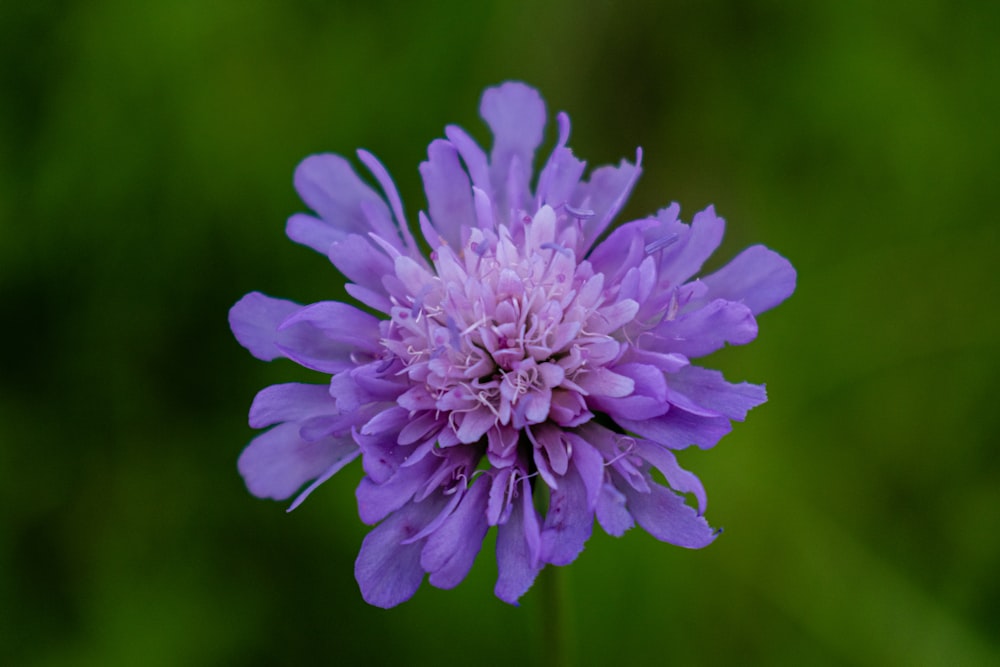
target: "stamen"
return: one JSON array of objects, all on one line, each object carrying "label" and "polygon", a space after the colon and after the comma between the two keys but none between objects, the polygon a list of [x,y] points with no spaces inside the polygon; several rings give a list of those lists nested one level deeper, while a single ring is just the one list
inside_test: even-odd
[{"label": "stamen", "polygon": [[550,249],[560,253],[567,257],[571,256],[571,251],[563,245],[551,242],[546,242],[539,245],[540,249]]},{"label": "stamen", "polygon": [[595,212],[589,209],[577,209],[566,203],[564,205],[565,209],[571,216],[580,220],[588,219],[594,216]]},{"label": "stamen", "polygon": [[647,255],[652,254],[671,245],[678,240],[679,236],[677,233],[670,233],[647,244],[644,249]]}]

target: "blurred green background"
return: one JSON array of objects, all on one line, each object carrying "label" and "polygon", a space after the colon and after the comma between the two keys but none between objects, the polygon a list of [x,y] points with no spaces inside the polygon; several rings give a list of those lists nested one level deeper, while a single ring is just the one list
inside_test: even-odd
[{"label": "blurred green background", "polygon": [[719,353],[709,362],[735,380],[767,381],[771,400],[711,452],[685,451],[681,462],[701,476],[710,494],[708,519],[727,533],[698,553],[659,543],[637,529],[616,540],[598,530],[577,562],[561,571],[578,664],[793,665],[1000,665],[1000,412],[995,405],[1000,356],[997,193],[1000,170],[1000,4],[987,2],[438,2],[440,3],[43,1],[0,3],[0,296],[3,314],[0,386],[0,664],[25,665],[540,664],[546,642],[537,587],[514,609],[492,597],[495,563],[488,542],[467,582],[451,592],[424,585],[412,601],[388,612],[365,606],[353,581],[353,561],[364,533],[353,500],[359,464],[342,472],[293,513],[247,494],[234,462],[252,433],[244,419],[254,393],[267,384],[310,377],[287,362],[258,363],[233,341],[225,321],[229,306],[251,289],[308,303],[340,294],[339,276],[322,257],[283,238],[284,219],[303,207],[290,185],[294,165],[309,152],[372,150],[395,176],[411,221],[425,204],[416,165],[447,123],[459,123],[486,144],[490,136],[476,114],[482,89],[505,79],[525,79],[575,122],[570,146],[593,167],[645,150],[645,172],[625,213],[640,217],[676,199],[687,217],[712,202],[730,225],[713,267],[755,241],[782,251],[799,268],[799,290],[784,306],[763,316],[758,342]]}]

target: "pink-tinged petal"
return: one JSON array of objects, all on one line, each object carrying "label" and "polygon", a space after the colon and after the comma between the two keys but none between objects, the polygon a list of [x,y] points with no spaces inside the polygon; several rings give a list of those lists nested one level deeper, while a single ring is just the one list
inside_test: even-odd
[{"label": "pink-tinged petal", "polygon": [[573,561],[583,549],[592,532],[595,511],[589,506],[588,490],[575,466],[561,477],[559,486],[550,490],[549,503],[541,532],[541,560],[556,565],[566,565]]},{"label": "pink-tinged petal", "polygon": [[701,548],[711,543],[717,535],[704,518],[697,513],[695,509],[685,504],[683,497],[655,483],[650,483],[650,492],[642,493],[625,484],[620,487],[626,496],[628,509],[638,525],[659,540],[687,548]]},{"label": "pink-tinged petal", "polygon": [[690,227],[674,222],[679,211],[676,205],[660,212],[658,218],[665,222],[662,229],[665,233],[675,231],[679,233],[678,240],[661,252],[659,281],[664,288],[675,287],[683,283],[698,272],[703,264],[718,247],[723,237],[725,226],[724,219],[716,215],[714,207],[710,206],[695,215]]},{"label": "pink-tinged petal", "polygon": [[634,521],[626,506],[626,496],[614,486],[611,482],[607,481],[602,485],[596,508],[596,517],[599,524],[606,533],[615,537],[619,537],[634,526]]},{"label": "pink-tinged petal", "polygon": [[688,397],[696,404],[738,421],[743,421],[749,410],[767,401],[765,386],[747,383],[733,384],[726,381],[719,371],[712,370],[691,366],[670,377],[669,383],[672,388]]},{"label": "pink-tinged petal", "polygon": [[357,284],[371,290],[380,291],[382,287],[382,276],[394,271],[393,261],[382,252],[378,250],[367,240],[361,236],[352,234],[347,236],[343,239],[328,246],[328,256],[330,260],[345,277]]},{"label": "pink-tinged petal", "polygon": [[594,211],[594,216],[583,223],[584,238],[581,248],[581,253],[585,253],[607,228],[624,205],[641,173],[642,150],[637,148],[635,165],[623,159],[618,167],[608,166],[600,167],[592,173],[588,183],[580,186],[574,198],[583,206]]},{"label": "pink-tinged petal", "polygon": [[711,448],[732,429],[729,419],[722,417],[707,417],[694,415],[681,409],[673,409],[662,416],[650,419],[638,420],[616,418],[616,422],[623,428],[671,449],[683,449],[693,444],[703,449]]},{"label": "pink-tinged petal", "polygon": [[[309,156],[298,165],[294,177],[295,187],[302,199],[337,236],[336,240],[350,233],[365,234],[372,230],[381,236],[396,235],[389,221],[389,211],[381,197],[361,180],[346,159],[338,155],[327,154]],[[294,216],[289,221],[288,234],[294,241],[306,244],[325,255],[330,244],[323,244],[323,235],[315,224]],[[362,208],[363,204],[379,212],[374,225]]]},{"label": "pink-tinged petal", "polygon": [[400,465],[389,479],[382,483],[376,483],[369,477],[364,477],[356,490],[359,515],[361,521],[371,526],[411,501],[440,463],[438,457],[426,457],[413,466]]},{"label": "pink-tinged petal", "polygon": [[338,413],[335,402],[330,395],[328,385],[314,385],[295,383],[288,383],[269,386],[258,393],[253,401],[249,414],[249,425],[254,428],[263,428],[281,422],[298,421],[318,415],[326,415]]},{"label": "pink-tinged petal", "polygon": [[755,315],[779,305],[795,291],[797,277],[795,269],[787,259],[762,245],[755,245],[746,249],[720,270],[702,279],[709,289],[709,297],[741,302],[749,307]]},{"label": "pink-tinged petal", "polygon": [[579,375],[574,380],[578,386],[582,387],[590,395],[618,398],[627,396],[633,392],[635,384],[634,380],[627,376],[619,374],[604,367],[600,367]]},{"label": "pink-tinged petal", "polygon": [[496,554],[497,558],[498,576],[494,591],[496,596],[506,602],[516,605],[518,600],[531,586],[541,568],[539,561],[540,539],[537,513],[533,505],[529,481],[525,479],[520,482],[520,502],[511,503],[513,508],[507,522],[497,527]]},{"label": "pink-tinged petal", "polygon": [[651,365],[634,363],[615,366],[615,372],[633,379],[635,388],[630,395],[620,398],[597,396],[590,397],[589,402],[592,407],[616,419],[619,417],[637,420],[647,419],[665,414],[671,408],[667,398],[667,385],[663,371]]},{"label": "pink-tinged petal", "polygon": [[497,196],[505,195],[510,189],[508,181],[512,173],[516,173],[516,189],[526,193],[535,151],[541,142],[546,121],[545,104],[536,90],[520,82],[509,82],[486,90],[481,101],[480,114],[492,130],[494,137],[493,147],[490,154],[490,181],[495,201],[503,212],[508,208],[524,207],[528,202],[515,201],[496,200]]},{"label": "pink-tinged petal", "polygon": [[251,292],[238,301],[229,311],[229,323],[232,331],[239,343],[258,359],[269,361],[284,355],[277,345],[279,337],[277,331],[279,324],[302,306],[287,300],[272,298],[258,292]]},{"label": "pink-tinged petal", "polygon": [[656,351],[678,353],[690,358],[704,356],[722,348],[725,344],[740,345],[751,342],[756,337],[758,330],[756,321],[750,308],[743,304],[719,299],[702,307],[682,315],[676,319],[663,321],[654,331],[654,338],[650,339],[650,348]]},{"label": "pink-tinged petal", "polygon": [[635,453],[661,471],[670,487],[679,492],[693,494],[698,502],[698,515],[704,514],[707,504],[707,497],[703,486],[699,478],[692,473],[680,467],[674,454],[669,450],[648,441],[636,440]]},{"label": "pink-tinged petal", "polygon": [[409,599],[419,587],[423,579],[424,571],[420,564],[420,555],[424,544],[420,542],[405,543],[407,539],[413,536],[438,515],[446,501],[439,493],[423,502],[409,504],[388,518],[365,537],[355,564],[355,577],[366,603],[383,608],[391,608]]},{"label": "pink-tinged petal", "polygon": [[436,531],[429,536],[421,553],[421,567],[430,574],[429,580],[432,585],[444,589],[452,588],[462,581],[469,572],[478,553],[488,529],[486,514],[487,497],[490,481],[488,477],[480,476],[465,494],[457,508]]},{"label": "pink-tinged petal", "polygon": [[349,438],[327,438],[310,442],[300,438],[298,424],[290,422],[277,426],[253,439],[238,459],[238,469],[251,493],[258,497],[283,500],[291,496],[306,483],[321,475],[334,464],[346,458],[356,456],[358,446]]},{"label": "pink-tinged petal", "polygon": [[449,141],[437,140],[431,143],[428,149],[428,161],[421,163],[419,167],[428,201],[430,217],[436,232],[454,248],[460,248],[462,244],[461,231],[463,227],[470,227],[475,219],[475,211],[470,180],[460,161],[457,149]]}]

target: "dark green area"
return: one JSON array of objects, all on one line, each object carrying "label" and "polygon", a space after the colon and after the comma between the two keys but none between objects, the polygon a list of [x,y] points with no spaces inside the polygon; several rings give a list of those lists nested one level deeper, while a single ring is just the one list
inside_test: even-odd
[{"label": "dark green area", "polygon": [[732,380],[766,381],[771,399],[714,450],[681,455],[708,487],[710,521],[727,532],[706,551],[687,552],[634,531],[619,540],[597,533],[576,563],[560,572],[579,664],[776,665],[1000,665],[1000,455],[1000,417],[993,387],[1000,370],[997,183],[1000,172],[1000,5],[986,2],[443,2],[439,3],[39,1],[0,4],[0,459],[0,665],[537,664],[546,652],[538,588],[512,609],[491,596],[495,569],[489,540],[467,582],[451,592],[424,586],[412,601],[388,613],[363,604],[353,579],[353,560],[366,529],[357,519],[352,491],[362,472],[354,463],[293,512],[248,495],[234,465],[251,433],[244,416],[255,391],[267,384],[307,377],[288,363],[257,363],[232,340],[225,319],[230,305],[251,289],[306,302],[342,295],[339,276],[322,257],[283,238],[284,219],[302,208],[290,184],[293,167],[308,153],[369,148],[393,173],[412,221],[425,205],[417,168],[429,142],[454,122],[489,140],[476,111],[481,90],[504,79],[523,79],[540,88],[552,114],[564,108],[575,121],[571,146],[594,167],[645,151],[645,172],[626,211],[636,217],[678,200],[687,218],[711,202],[730,224],[715,266],[753,241],[766,243],[792,259],[800,273],[798,293],[762,319],[760,340],[709,360]]}]

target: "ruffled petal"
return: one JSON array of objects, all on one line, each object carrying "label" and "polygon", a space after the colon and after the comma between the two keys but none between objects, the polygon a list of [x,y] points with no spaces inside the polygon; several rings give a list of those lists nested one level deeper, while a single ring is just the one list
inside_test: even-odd
[{"label": "ruffled petal", "polygon": [[657,214],[662,224],[658,234],[678,233],[678,240],[661,252],[659,280],[661,287],[667,288],[679,286],[698,272],[703,264],[720,245],[725,227],[724,219],[716,215],[714,207],[710,206],[696,214],[690,226],[677,222],[676,218],[680,211],[679,207],[675,204]]},{"label": "ruffled petal", "polygon": [[762,245],[755,245],[746,249],[721,269],[702,280],[708,287],[708,297],[742,302],[756,315],[780,304],[795,291],[797,277],[795,269],[787,259]]},{"label": "ruffled petal", "polygon": [[385,520],[365,537],[355,564],[355,576],[365,602],[383,608],[391,608],[409,599],[419,587],[425,572],[419,563],[424,541],[406,542],[437,516],[446,502],[444,496],[436,494],[422,502],[409,504]]},{"label": "ruffled petal", "polygon": [[634,526],[634,521],[626,506],[626,497],[610,480],[602,484],[596,508],[596,519],[606,533],[615,537],[619,537]]},{"label": "ruffled petal", "polygon": [[469,572],[480,549],[488,528],[486,516],[486,507],[490,481],[487,476],[480,476],[466,492],[459,505],[440,527],[427,538],[420,560],[422,568],[430,573],[429,581],[434,586],[444,589],[452,588],[462,581]]},{"label": "ruffled petal", "polygon": [[[480,113],[493,132],[494,142],[490,157],[490,180],[494,201],[503,212],[511,208],[527,208],[527,200],[509,201],[507,194],[512,190],[526,195],[529,191],[528,184],[535,152],[542,140],[546,119],[546,110],[544,102],[536,90],[520,82],[509,82],[486,90],[481,100]],[[512,184],[508,183],[509,178],[514,178],[516,182]]]},{"label": "ruffled petal", "polygon": [[641,173],[642,152],[640,148],[637,152],[635,165],[623,159],[618,167],[608,166],[600,167],[593,172],[588,182],[578,187],[574,200],[578,206],[592,210],[594,215],[583,223],[583,241],[577,253],[583,255],[607,228],[624,205]]},{"label": "ruffled petal", "polygon": [[726,344],[740,345],[748,343],[755,339],[758,332],[757,323],[750,308],[741,303],[718,299],[700,308],[686,313],[675,319],[664,321],[653,330],[654,337],[648,347],[654,351],[666,353],[678,353],[690,358],[694,358],[707,355],[721,348]]},{"label": "ruffled petal", "polygon": [[615,421],[623,428],[671,449],[683,449],[693,444],[703,449],[711,448],[725,435],[732,430],[730,421],[724,417],[710,417],[695,415],[679,408],[672,409],[664,415],[650,419],[638,420],[616,418]]},{"label": "ruffled petal", "polygon": [[[290,217],[287,233],[292,240],[309,246],[325,255],[329,247],[328,239],[338,240],[351,233],[364,235],[371,231],[388,239],[396,235],[386,204],[376,192],[362,181],[345,158],[332,154],[318,154],[306,158],[297,167],[294,177],[295,187],[303,201],[319,215],[320,221],[330,229],[324,230],[314,222],[305,220],[299,216]],[[372,211],[367,215],[363,206]]]},{"label": "ruffled petal", "polygon": [[428,149],[428,161],[421,163],[419,168],[427,197],[431,222],[437,233],[454,249],[460,248],[462,244],[461,230],[465,227],[471,227],[476,217],[472,189],[468,174],[462,167],[457,149],[449,141],[437,140],[431,143]]},{"label": "ruffled petal", "polygon": [[699,478],[692,473],[680,467],[674,454],[669,450],[648,441],[636,440],[635,453],[661,471],[672,489],[685,493],[692,493],[698,501],[698,511],[700,515],[704,514],[707,504],[707,497],[703,486]]},{"label": "ruffled petal", "polygon": [[520,502],[515,502],[508,520],[497,528],[496,554],[497,558],[498,576],[494,591],[497,597],[511,604],[517,604],[518,599],[530,588],[541,568],[539,561],[540,538],[537,512],[533,507],[529,481],[523,479],[520,483],[521,495]]},{"label": "ruffled petal", "polygon": [[637,491],[627,484],[623,484],[621,488],[627,499],[627,507],[637,523],[652,536],[659,540],[687,548],[701,548],[711,543],[717,534],[693,508],[685,504],[683,497],[655,483],[650,483],[650,492],[644,493]]},{"label": "ruffled petal", "polygon": [[411,501],[420,489],[427,481],[429,476],[437,467],[439,460],[434,457],[426,457],[413,466],[399,465],[392,476],[384,483],[376,483],[369,477],[363,478],[356,490],[359,516],[362,522],[370,525],[376,523]]},{"label": "ruffled petal", "polygon": [[257,436],[244,450],[238,460],[238,469],[251,493],[258,497],[282,500],[290,497],[306,483],[321,475],[332,466],[348,457],[352,458],[358,454],[357,446],[350,437],[331,437],[309,442],[299,436],[299,424],[289,421]]},{"label": "ruffled petal", "polygon": [[671,376],[669,381],[672,388],[684,394],[698,405],[738,421],[743,421],[749,410],[767,401],[765,386],[747,383],[733,384],[726,381],[719,371],[690,366]]},{"label": "ruffled petal", "polygon": [[583,549],[592,532],[594,517],[594,510],[589,504],[588,491],[578,470],[573,466],[560,478],[558,487],[550,490],[549,503],[541,533],[541,560],[556,565],[566,565],[573,561]]},{"label": "ruffled petal", "polygon": [[348,304],[337,302],[319,302],[301,309],[284,320],[278,329],[277,347],[287,357],[308,368],[329,373],[336,373],[358,364],[364,356],[374,358],[380,355],[378,319]]},{"label": "ruffled petal", "polygon": [[560,112],[557,117],[559,132],[557,146],[552,152],[545,166],[540,173],[536,190],[536,198],[539,205],[549,204],[554,207],[567,204],[579,184],[580,179],[586,166],[586,162],[576,159],[571,150],[566,147],[570,132],[570,121],[567,114]]}]

